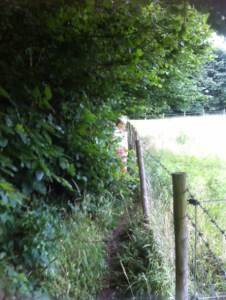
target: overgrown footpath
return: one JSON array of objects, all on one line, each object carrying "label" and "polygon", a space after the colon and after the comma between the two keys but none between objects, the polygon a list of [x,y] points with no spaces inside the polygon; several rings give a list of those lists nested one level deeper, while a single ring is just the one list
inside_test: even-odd
[{"label": "overgrown footpath", "polygon": [[[66,299],[96,299],[96,295],[102,288],[102,282],[109,272],[105,263],[107,238],[111,229],[116,227],[120,215],[124,214],[123,206],[130,200],[138,184],[136,170],[126,174],[126,180],[118,180],[115,184],[118,188],[108,187],[115,193],[89,193],[79,191],[71,193],[58,189],[57,185],[49,186],[46,196],[36,192],[31,194],[31,198],[25,199],[23,203],[16,201],[15,192],[11,186],[1,182],[8,191],[9,200],[3,198],[6,209],[1,213],[1,220],[3,224],[0,233],[0,299]],[[134,156],[130,155],[129,164],[134,165]]]},{"label": "overgrown footpath", "polygon": [[[127,176],[127,180],[118,180],[118,194],[99,197],[97,206],[92,196],[88,194],[84,195],[83,201],[68,201],[68,205],[50,205],[47,198],[37,197],[28,205],[24,209],[24,214],[16,219],[11,232],[3,227],[1,231],[0,288],[0,299],[21,299],[25,300],[36,299],[58,299],[62,300],[73,299],[101,300],[118,299],[125,295],[129,297],[135,295],[144,296],[154,294],[164,294],[162,287],[163,279],[161,275],[161,254],[157,251],[150,227],[147,228],[142,218],[141,203],[135,199],[139,198],[139,184],[137,171],[132,168]],[[133,155],[130,160],[134,163]]]},{"label": "overgrown footpath", "polygon": [[[158,246],[154,238],[151,228],[145,224],[140,207],[140,203],[135,203],[133,208],[128,215],[123,216],[120,221],[119,226],[111,232],[110,238],[108,244],[108,255],[107,263],[109,270],[109,274],[106,281],[103,283],[107,286],[98,296],[98,300],[113,300],[137,299],[141,300],[154,299],[161,299],[167,295],[167,283],[164,288],[165,278],[165,273],[161,254],[158,250]],[[135,214],[134,207],[136,211]]]}]

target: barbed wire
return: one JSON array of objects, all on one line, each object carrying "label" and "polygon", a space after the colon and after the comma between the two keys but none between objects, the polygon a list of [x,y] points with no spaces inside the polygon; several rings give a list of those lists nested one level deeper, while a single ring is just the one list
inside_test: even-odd
[{"label": "barbed wire", "polygon": [[211,200],[207,200],[199,201],[201,203],[206,203],[219,202],[226,202],[226,199],[220,199],[214,200],[215,199]]},{"label": "barbed wire", "polygon": [[[188,238],[188,240],[189,244],[192,251],[195,256],[196,254],[196,260],[197,260],[201,270],[203,274],[204,274],[208,281],[208,283],[213,294],[215,294],[216,297],[218,297],[210,280],[209,279],[209,278],[202,264],[197,255],[190,242]],[[194,278],[195,282],[196,288],[197,286],[197,284],[195,279]]]},{"label": "barbed wire", "polygon": [[156,175],[156,176],[159,180],[165,187],[173,198],[173,193],[172,192],[167,185],[160,177],[153,169],[153,168],[149,162],[144,158],[144,160],[147,164],[152,170],[152,173]]},{"label": "barbed wire", "polygon": [[212,255],[213,258],[217,263],[222,273],[226,280],[226,271],[225,271],[217,257],[211,249],[208,243],[204,240],[203,235],[198,229],[196,225],[192,220],[191,218],[187,213],[187,216],[190,221],[192,225],[195,229],[197,232],[199,237],[200,237],[207,248]]},{"label": "barbed wire", "polygon": [[[225,230],[224,230],[221,228],[220,227],[215,220],[209,213],[207,209],[204,208],[198,200],[194,199],[194,196],[189,192],[189,194],[192,198],[188,200],[189,203],[196,206],[199,206],[205,214],[209,217],[210,221],[214,224],[222,235],[226,238],[226,234]],[[189,191],[188,189],[186,190]]]},{"label": "barbed wire", "polygon": [[171,174],[169,170],[155,157],[143,146],[141,147],[148,153],[150,157],[154,159],[171,177]]},{"label": "barbed wire", "polygon": [[[214,200],[197,201],[194,197],[187,188],[188,195],[189,194],[191,199],[188,200],[189,203],[195,206],[196,213],[195,224],[191,218],[187,213],[187,217],[191,223],[195,230],[195,250],[190,243],[193,255],[193,273],[191,273],[192,280],[194,283],[194,293],[191,299],[201,300],[208,299],[218,299],[226,296],[218,296],[202,264],[197,255],[197,237],[199,236],[207,249],[211,253],[212,257],[218,266],[225,279],[226,279],[226,272],[223,267],[219,259],[215,254],[210,247],[209,243],[204,239],[203,235],[197,227],[197,207],[200,207],[204,213],[208,216],[210,220],[217,228],[224,237],[226,237],[226,231],[221,228],[217,223],[215,219],[211,216],[207,209],[205,209],[200,203],[207,202],[213,202],[226,201],[226,199]],[[151,173],[155,175],[161,184],[162,184],[173,198],[173,194],[172,192],[166,183],[158,174],[155,169],[155,164],[154,166],[143,156],[144,161],[150,168]],[[142,145],[142,147],[148,155],[146,156],[151,158],[171,176],[172,175],[168,169],[153,155]],[[197,276],[196,272],[196,268],[197,262],[199,266],[201,273],[201,278],[199,282],[201,285],[201,293],[199,290],[198,292],[201,298],[196,296],[198,286],[196,280]],[[211,297],[203,297],[204,293],[203,292],[203,280],[207,280],[207,284],[208,284],[213,296]],[[171,216],[173,216],[173,212],[171,210]],[[157,189],[159,193],[159,189],[157,188]],[[131,138],[134,139],[134,136]]]},{"label": "barbed wire", "polygon": [[218,300],[222,298],[223,298],[223,300],[225,299],[226,295],[218,295],[220,296],[216,295],[218,296],[205,297],[199,298],[195,298],[198,300],[202,300],[215,299],[216,300],[217,299]]}]

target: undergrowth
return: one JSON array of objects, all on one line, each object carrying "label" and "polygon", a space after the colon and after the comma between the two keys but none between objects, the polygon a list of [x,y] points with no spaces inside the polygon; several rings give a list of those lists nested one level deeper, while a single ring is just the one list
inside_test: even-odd
[{"label": "undergrowth", "polygon": [[[62,300],[71,299],[83,299],[92,300],[96,299],[96,294],[101,288],[101,282],[108,272],[105,262],[105,257],[106,237],[109,230],[116,226],[121,212],[124,206],[118,198],[113,201],[110,199],[102,199],[102,206],[97,213],[97,215],[93,220],[91,215],[83,208],[76,212],[68,213],[64,207],[57,207],[53,208],[48,206],[43,202],[40,208],[40,199],[39,201],[39,208],[32,208],[32,213],[25,218],[21,223],[18,223],[18,231],[12,230],[15,237],[13,243],[9,241],[8,246],[11,250],[12,256],[7,255],[7,249],[1,252],[0,263],[1,270],[0,275],[0,292],[4,295],[5,299],[41,299],[45,300],[50,299],[58,299]],[[5,248],[6,238],[10,241],[12,237],[4,236],[4,227],[1,236],[2,247]],[[26,224],[29,224],[28,230],[26,233]],[[12,254],[17,252],[17,256]]]},{"label": "undergrowth", "polygon": [[139,297],[136,299],[154,299],[155,296],[162,297],[159,299],[165,299],[169,286],[167,270],[165,269],[163,253],[162,254],[155,239],[155,235],[152,228],[146,224],[142,216],[140,209],[138,208],[139,213],[133,220],[126,224],[125,231],[121,234],[122,252],[118,254],[114,265],[116,282],[118,286],[124,288],[124,292],[129,294],[133,297]]}]

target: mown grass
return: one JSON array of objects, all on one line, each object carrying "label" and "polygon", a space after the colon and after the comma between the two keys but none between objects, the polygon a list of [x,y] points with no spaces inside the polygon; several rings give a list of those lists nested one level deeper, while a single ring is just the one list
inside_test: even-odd
[{"label": "mown grass", "polygon": [[[149,142],[149,138],[144,138],[145,147],[168,169],[170,173],[177,172],[187,172],[187,185],[194,198],[200,201],[215,199],[226,199],[226,161],[215,156],[203,157],[199,157],[177,154],[164,148],[156,148],[154,144]],[[147,160],[146,169],[146,175],[148,179],[150,200],[152,208],[152,223],[155,228],[156,236],[156,240],[165,257],[166,268],[171,269],[172,276],[174,272],[174,262],[173,220],[172,217],[173,210],[172,203],[172,197],[165,186],[172,190],[171,176],[152,158],[146,154],[145,156]],[[203,295],[208,296],[214,295],[211,290],[209,282],[211,282],[214,288],[219,294],[223,293],[226,294],[226,281],[215,259],[200,237],[197,237],[197,253],[196,264],[194,263],[194,256],[191,247],[195,248],[195,231],[188,219],[189,252],[189,263],[190,273],[197,272],[195,277],[197,282],[196,290],[199,297]],[[226,242],[225,237],[200,207],[197,207],[197,228],[203,235],[204,240],[209,244],[209,247],[218,259],[224,270],[226,270]],[[207,210],[221,229],[225,230],[226,206],[226,202],[214,202],[210,203],[202,203],[203,208]],[[187,209],[188,213],[195,223],[195,207],[188,203]],[[189,284],[190,294],[193,294],[193,286],[192,277],[191,275]],[[183,146],[187,141],[184,135],[182,139],[176,139],[180,142],[183,141]],[[200,268],[199,260],[204,269]],[[188,193],[188,199],[192,197]],[[194,269],[195,264],[197,269]]]}]

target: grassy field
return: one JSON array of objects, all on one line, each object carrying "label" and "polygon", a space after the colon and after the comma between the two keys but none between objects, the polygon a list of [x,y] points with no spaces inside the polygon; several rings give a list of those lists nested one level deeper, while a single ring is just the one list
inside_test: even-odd
[{"label": "grassy field", "polygon": [[205,157],[218,155],[216,156],[226,159],[226,137],[225,133],[226,125],[226,116],[220,116],[188,117],[182,118],[160,119],[156,120],[132,120],[131,122],[138,130],[141,137],[149,136],[151,142],[153,142],[157,148],[167,149],[175,153],[180,154],[194,155],[197,157]]},{"label": "grassy field", "polygon": [[[226,127],[226,116],[205,116],[203,117],[194,117],[154,120],[130,121],[137,128],[139,133],[142,138],[144,147],[153,155],[168,169],[170,173],[177,172],[187,172],[187,184],[190,191],[197,200],[201,201],[213,199],[226,199],[226,144],[224,132]],[[168,271],[168,281],[173,282],[172,276],[174,265],[172,203],[172,199],[165,185],[172,191],[171,180],[171,176],[157,163],[150,156],[144,155],[147,161],[146,166],[146,175],[148,179],[149,191],[152,213],[152,223],[155,228],[155,239],[159,246],[159,250],[165,257],[165,267]],[[198,297],[207,296],[215,296],[213,289],[217,291],[218,295],[226,294],[226,278],[223,276],[218,263],[200,237],[197,237],[197,252],[196,265],[194,262],[194,256],[191,247],[195,248],[195,230],[188,220],[189,250],[189,261],[190,273],[196,273],[196,280],[197,284],[196,289]],[[221,233],[219,229],[211,221],[207,214],[198,206],[197,213],[197,228],[203,235],[204,240],[209,244],[209,247],[216,256],[221,265],[222,269],[226,270],[226,235]],[[213,218],[221,229],[225,230],[226,226],[225,222],[226,216],[226,202],[202,203],[202,205]],[[192,219],[195,220],[195,207],[188,204],[188,212]],[[192,276],[190,276],[189,290],[191,296],[193,293],[193,287]],[[174,293],[172,288],[169,293]],[[214,286],[211,288],[210,282]]]}]

